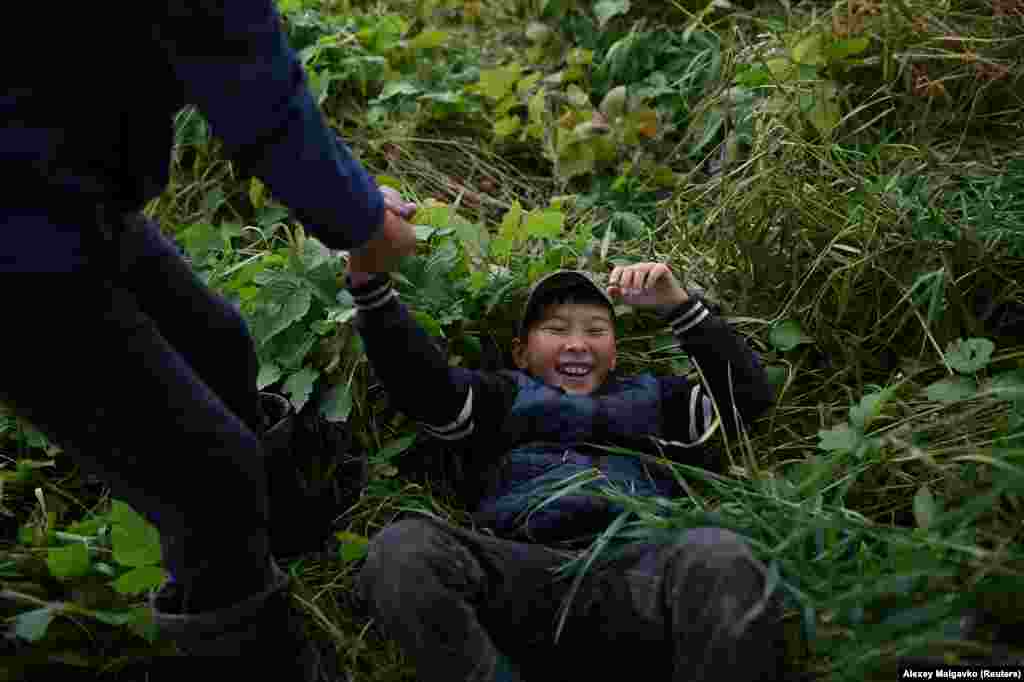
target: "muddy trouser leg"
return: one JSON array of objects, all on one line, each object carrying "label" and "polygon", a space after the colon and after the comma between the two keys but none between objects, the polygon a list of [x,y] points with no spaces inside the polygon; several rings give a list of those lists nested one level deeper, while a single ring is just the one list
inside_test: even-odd
[{"label": "muddy trouser leg", "polygon": [[[371,615],[386,634],[396,640],[415,663],[418,682],[478,682],[494,680],[499,653],[521,664],[524,652],[550,651],[551,602],[557,598],[551,584],[552,570],[567,559],[565,554],[537,545],[506,541],[422,517],[413,517],[388,525],[372,539],[369,553],[359,579],[360,595],[367,601]],[[495,638],[509,631],[517,633],[516,639],[497,642]]]},{"label": "muddy trouser leg", "polygon": [[594,566],[574,597],[558,643],[553,640],[559,610],[571,583],[553,572],[573,555],[539,546],[501,540],[427,519],[412,518],[387,527],[375,537],[360,579],[360,590],[378,624],[414,659],[420,682],[493,680],[498,651],[512,659],[526,680],[619,680],[640,675],[646,679],[705,680],[715,679],[776,680],[781,656],[777,603],[772,599],[762,611],[756,608],[766,588],[763,569],[735,535],[715,529],[695,529],[673,543],[632,545],[617,560]]},{"label": "muddy trouser leg", "polygon": [[238,313],[200,283],[173,246],[152,223],[141,222],[129,233],[106,245],[111,250],[97,255],[92,266],[69,275],[9,276],[6,289],[20,294],[6,298],[7,318],[18,322],[0,334],[0,389],[16,409],[57,440],[84,470],[95,472],[160,530],[165,564],[186,595],[186,608],[207,609],[232,603],[263,589],[272,578],[267,544],[267,496],[260,441],[246,421],[258,419],[252,342]]},{"label": "muddy trouser leg", "polygon": [[585,647],[587,641],[617,642],[620,652],[631,651],[629,660],[602,664],[601,669],[627,672],[640,661],[654,662],[650,669],[660,671],[653,679],[695,682],[724,679],[768,682],[782,679],[784,659],[781,591],[771,585],[765,566],[754,557],[742,537],[724,529],[705,527],[683,531],[669,541],[628,545],[620,557],[599,566],[581,590],[576,617],[581,625],[574,640]]}]

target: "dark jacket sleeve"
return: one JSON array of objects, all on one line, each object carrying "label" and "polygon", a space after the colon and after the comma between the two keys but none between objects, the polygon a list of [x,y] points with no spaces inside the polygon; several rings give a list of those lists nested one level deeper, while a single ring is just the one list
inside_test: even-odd
[{"label": "dark jacket sleeve", "polygon": [[663,433],[668,440],[690,444],[701,439],[713,425],[717,406],[722,426],[730,436],[737,435],[741,423],[746,428],[774,403],[774,392],[759,358],[740,336],[698,296],[692,296],[688,302],[681,305],[665,317],[682,350],[686,352],[704,377],[702,381],[691,382],[683,376],[662,378]]},{"label": "dark jacket sleeve", "polygon": [[384,204],[376,183],[327,125],[308,88],[304,69],[286,39],[273,0],[168,0],[165,15],[152,23],[153,39],[165,49],[170,66],[184,89],[187,101],[197,107],[209,121],[213,131],[224,143],[228,154],[247,171],[261,178],[275,197],[288,206],[308,229],[329,248],[349,250],[365,244],[383,224]]},{"label": "dark jacket sleeve", "polygon": [[484,372],[449,366],[446,358],[430,339],[426,332],[411,316],[407,307],[400,301],[388,275],[378,275],[362,286],[354,287],[346,280],[357,306],[356,327],[362,338],[367,356],[375,374],[385,390],[393,407],[420,424],[427,435],[462,446],[486,440],[486,434],[491,434],[491,440],[510,409],[518,389],[513,381],[495,372]]}]

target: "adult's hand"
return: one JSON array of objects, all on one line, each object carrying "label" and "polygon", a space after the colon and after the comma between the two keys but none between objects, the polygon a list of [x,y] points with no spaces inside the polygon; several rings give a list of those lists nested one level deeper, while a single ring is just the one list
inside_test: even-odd
[{"label": "adult's hand", "polygon": [[399,193],[393,188],[386,186],[381,186],[380,190],[385,202],[387,209],[397,214],[404,219],[408,220],[412,218],[416,211],[417,207],[415,203],[404,201]]},{"label": "adult's hand", "polygon": [[389,272],[396,269],[401,259],[415,253],[417,241],[414,227],[405,220],[415,214],[415,205],[401,200],[400,195],[393,189],[385,187],[381,189],[384,195],[386,208],[382,227],[372,239],[361,247],[350,252],[348,264],[349,273],[363,273],[367,274]]}]

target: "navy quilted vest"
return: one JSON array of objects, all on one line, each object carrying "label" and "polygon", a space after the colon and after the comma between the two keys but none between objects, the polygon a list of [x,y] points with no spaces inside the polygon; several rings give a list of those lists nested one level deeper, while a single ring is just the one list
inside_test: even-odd
[{"label": "navy quilted vest", "polygon": [[[499,536],[545,543],[565,541],[601,532],[622,510],[619,505],[584,493],[610,485],[639,496],[673,496],[678,486],[670,476],[636,458],[586,447],[586,443],[623,446],[650,454],[649,436],[661,436],[661,394],[657,379],[649,374],[618,378],[610,377],[599,391],[586,397],[567,394],[521,372],[505,372],[519,385],[519,392],[502,432],[508,453],[477,512],[477,521],[492,528]],[[598,466],[603,476],[527,515],[528,510],[553,493],[552,486],[575,476],[584,477]],[[596,455],[607,455],[602,463]]]}]

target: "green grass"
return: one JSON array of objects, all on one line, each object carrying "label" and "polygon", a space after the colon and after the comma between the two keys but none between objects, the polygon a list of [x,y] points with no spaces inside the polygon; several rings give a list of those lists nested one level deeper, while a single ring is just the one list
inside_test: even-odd
[{"label": "green grass", "polygon": [[[741,531],[775,565],[791,599],[786,628],[811,634],[812,650],[789,652],[797,666],[834,680],[891,679],[899,655],[965,656],[992,653],[994,637],[1020,642],[1024,562],[1024,346],[1020,345],[1024,289],[1024,155],[1019,151],[1024,24],[1011,2],[802,3],[792,9],[770,2],[701,14],[702,5],[638,2],[600,28],[582,1],[540,17],[538,3],[483,3],[478,21],[454,2],[289,3],[288,24],[297,48],[313,46],[322,35],[361,36],[307,56],[326,112],[368,167],[425,207],[418,221],[433,227],[399,289],[427,327],[446,336],[452,362],[481,367],[492,345],[507,352],[526,283],[550,268],[582,265],[607,273],[614,263],[664,259],[689,284],[705,288],[768,363],[780,389],[777,406],[739,440],[711,439],[720,466],[708,471],[683,462],[677,469],[689,494],[666,505],[620,498],[631,514],[599,553],[616,551],[616,540],[653,537],[710,521]],[[338,518],[351,544],[292,565],[311,624],[332,641],[356,680],[412,681],[415,672],[397,647],[379,632],[351,596],[361,543],[409,508],[425,509],[459,524],[472,525],[442,451],[420,443],[393,455],[415,429],[387,407],[349,323],[330,322],[345,311],[314,299],[261,348],[261,360],[278,368],[276,384],[347,392],[355,435],[371,454],[373,479],[357,505]],[[202,278],[266,322],[273,278],[337,290],[314,245],[303,247],[286,210],[235,173],[197,115],[179,114],[171,187],[146,210],[182,243]],[[78,528],[73,523],[109,508],[108,490],[83,478],[31,425],[0,416],[0,526],[22,531],[0,554],[4,616],[23,625],[26,612],[60,601],[118,614],[142,603],[136,596],[114,594],[102,573],[56,581],[44,560]],[[23,656],[62,654],[88,672],[158,651],[132,628],[74,614],[52,620],[44,638],[20,650]],[[626,314],[619,328],[623,371],[687,372],[686,357],[665,344],[665,330],[647,316]],[[654,130],[648,118],[613,120],[603,142],[564,133],[589,118],[608,90],[623,83],[648,97],[635,108],[656,111]],[[991,339],[993,352],[974,367],[952,345],[959,339]],[[965,609],[995,614],[966,641],[955,627]],[[536,19],[553,29],[547,43],[526,40],[525,26]],[[575,99],[567,84],[530,82],[559,71],[591,101]],[[502,222],[517,205],[528,214],[518,237]],[[516,116],[516,133],[498,137],[495,123]],[[402,42],[435,29],[449,32],[413,45]],[[551,91],[540,108],[529,106],[538,86]],[[98,538],[94,566],[108,546]],[[799,55],[800,68],[776,60]],[[48,519],[34,489],[42,488]]]}]

